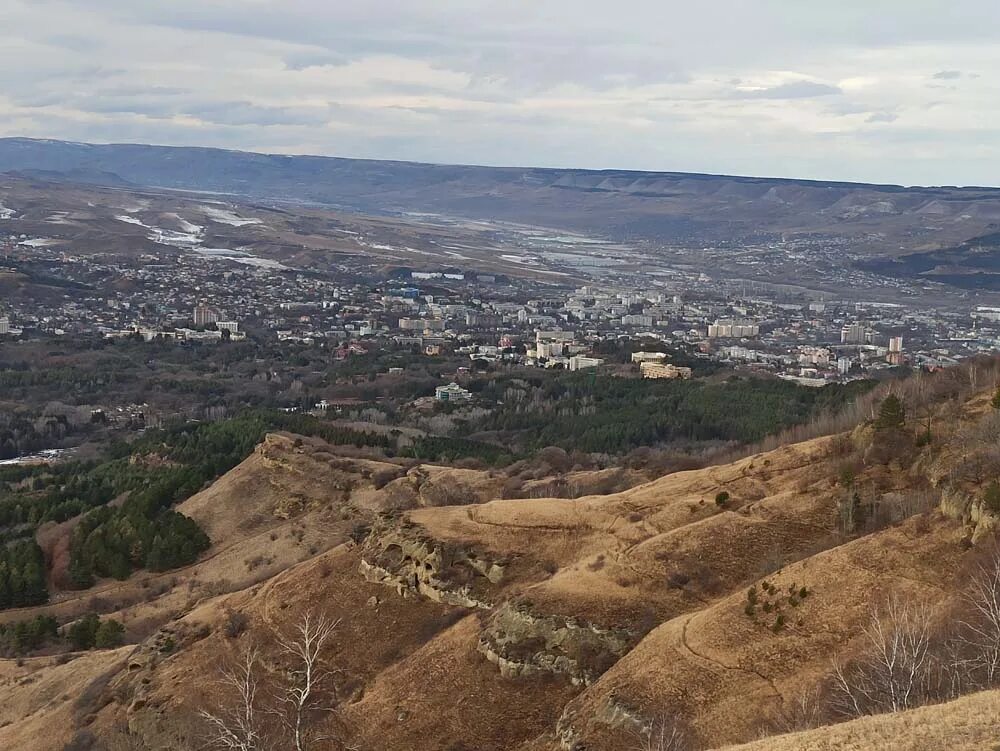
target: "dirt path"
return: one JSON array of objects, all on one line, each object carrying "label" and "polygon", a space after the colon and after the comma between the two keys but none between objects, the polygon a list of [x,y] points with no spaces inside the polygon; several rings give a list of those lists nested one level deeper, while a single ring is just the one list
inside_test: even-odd
[{"label": "dirt path", "polygon": [[759,671],[728,665],[718,660],[697,651],[692,647],[688,635],[688,627],[696,614],[686,618],[683,622],[679,644],[686,657],[715,673],[724,675],[728,673],[740,673],[758,680],[766,685],[775,698],[784,703],[784,697],[773,680]]}]

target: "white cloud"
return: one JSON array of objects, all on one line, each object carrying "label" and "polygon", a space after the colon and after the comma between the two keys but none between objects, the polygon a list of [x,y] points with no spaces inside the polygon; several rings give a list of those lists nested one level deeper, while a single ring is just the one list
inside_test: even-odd
[{"label": "white cloud", "polygon": [[634,0],[612,4],[590,0],[553,0],[531,4],[473,0],[385,0],[373,4],[303,0],[174,0],[170,3],[136,3],[131,0],[6,0],[0,6],[0,134],[106,141],[136,141],[396,159],[707,171],[904,182],[996,183],[987,155],[1000,151],[1000,106],[988,82],[1000,71],[1000,5],[990,0],[894,0],[877,5],[855,0],[823,5],[775,0],[720,0],[696,5]]}]

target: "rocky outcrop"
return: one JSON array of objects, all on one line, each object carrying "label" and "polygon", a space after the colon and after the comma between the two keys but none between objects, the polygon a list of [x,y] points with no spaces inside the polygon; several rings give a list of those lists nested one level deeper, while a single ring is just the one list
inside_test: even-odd
[{"label": "rocky outcrop", "polygon": [[992,530],[1000,528],[1000,516],[986,507],[982,499],[964,491],[952,488],[943,489],[940,509],[944,515],[963,523],[969,531],[973,541],[977,541],[984,535]]},{"label": "rocky outcrop", "polygon": [[504,577],[505,561],[491,559],[476,550],[438,541],[423,535],[416,527],[402,525],[395,527],[378,527],[371,532],[363,545],[360,571],[366,580],[392,587],[402,596],[417,594],[441,603],[469,608],[489,609],[494,605],[490,592]]},{"label": "rocky outcrop", "polygon": [[619,659],[634,643],[633,635],[625,631],[605,629],[566,616],[533,614],[526,606],[508,602],[497,608],[480,638],[479,651],[500,668],[502,674],[509,677],[534,675],[544,673],[566,676],[576,685],[589,685]]}]

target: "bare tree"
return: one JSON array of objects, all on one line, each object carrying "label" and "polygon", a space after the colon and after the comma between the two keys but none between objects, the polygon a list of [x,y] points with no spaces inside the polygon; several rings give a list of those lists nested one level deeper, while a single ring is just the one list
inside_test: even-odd
[{"label": "bare tree", "polygon": [[634,747],[634,751],[688,751],[693,747],[690,735],[681,723],[670,717],[660,717],[636,733],[638,743]]},{"label": "bare tree", "polygon": [[[333,671],[323,664],[323,651],[341,621],[306,613],[288,635],[275,632],[273,637],[286,663],[278,679],[268,679],[264,673],[258,647],[251,645],[236,666],[224,668],[221,672],[220,684],[232,698],[229,705],[215,711],[201,710],[200,715],[209,728],[207,747],[223,751],[264,751],[287,747],[278,738],[290,738],[294,751],[308,751],[312,743],[331,739],[314,735],[312,726],[318,713],[333,710],[334,706],[324,706],[324,697],[328,696]],[[264,692],[260,686],[266,682],[270,690]]]},{"label": "bare tree", "polygon": [[310,714],[323,709],[319,693],[331,676],[329,669],[323,667],[320,660],[324,646],[339,624],[340,620],[332,621],[323,616],[316,616],[308,612],[301,618],[290,639],[279,635],[277,640],[283,652],[293,665],[289,670],[287,684],[280,687],[275,696],[276,707],[273,711],[292,735],[295,751],[306,751],[307,740],[306,724]]},{"label": "bare tree", "polygon": [[833,672],[834,708],[847,716],[858,716],[872,713],[900,711],[917,705],[926,694],[933,662],[931,652],[932,633],[930,612],[924,605],[893,595],[884,604],[873,609],[868,623],[863,630],[864,644],[861,655],[849,664],[835,663]]},{"label": "bare tree", "polygon": [[784,706],[775,723],[776,729],[781,733],[790,733],[802,731],[821,726],[826,720],[824,703],[820,687],[816,686],[809,690],[802,693],[795,699],[790,701]]},{"label": "bare tree", "polygon": [[235,693],[237,698],[233,705],[214,712],[203,710],[199,713],[210,728],[208,742],[209,747],[235,751],[264,751],[267,747],[261,721],[257,698],[259,686],[258,671],[259,653],[255,646],[245,650],[242,661],[234,667],[222,668],[220,683],[223,688]]},{"label": "bare tree", "polygon": [[959,623],[957,639],[967,648],[966,664],[981,675],[984,685],[991,686],[1000,678],[1000,550],[996,550],[986,562],[980,565],[973,575],[962,596],[968,608],[968,616]]}]

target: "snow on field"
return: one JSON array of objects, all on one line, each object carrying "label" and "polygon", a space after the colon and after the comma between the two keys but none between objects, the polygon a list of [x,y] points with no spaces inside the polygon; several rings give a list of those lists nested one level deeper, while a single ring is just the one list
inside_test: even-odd
[{"label": "snow on field", "polygon": [[151,229],[144,224],[141,220],[131,216],[125,215],[116,215],[115,219],[122,222],[139,226]]},{"label": "snow on field", "polygon": [[14,218],[16,212],[12,209],[8,208],[1,203],[0,204],[0,220],[8,220]]},{"label": "snow on field", "polygon": [[290,268],[277,261],[251,256],[252,257],[233,258],[232,260],[242,264],[266,269],[281,270],[287,270]]},{"label": "snow on field", "polygon": [[285,270],[290,268],[277,261],[256,257],[244,251],[220,248],[206,248],[200,247],[193,250],[197,254],[207,258],[229,261],[264,269]]},{"label": "snow on field", "polygon": [[199,207],[210,221],[237,227],[262,223],[260,219],[254,218],[241,217],[231,211],[214,207],[201,205]]},{"label": "snow on field", "polygon": [[147,237],[155,243],[181,248],[189,249],[199,244],[202,239],[203,228],[178,218],[184,231],[180,231],[165,229],[148,225],[137,218],[126,215],[116,215],[115,219],[122,222],[145,228],[148,232]]},{"label": "snow on field", "polygon": [[151,228],[152,232],[148,238],[159,244],[167,245],[179,248],[189,249],[195,247],[201,242],[202,237],[200,232],[193,232],[189,233],[163,229],[159,228]]},{"label": "snow on field", "polygon": [[49,238],[35,238],[31,239],[19,241],[17,245],[31,247],[45,247],[57,244],[63,241]]},{"label": "snow on field", "polygon": [[194,224],[186,220],[182,217],[175,213],[171,213],[163,215],[175,220],[180,226],[182,232],[192,234],[202,234],[204,229],[202,226]]},{"label": "snow on field", "polygon": [[525,265],[537,265],[538,261],[536,258],[519,256],[507,254],[501,254],[499,257],[509,262]]},{"label": "snow on field", "polygon": [[49,462],[71,453],[74,449],[45,449],[34,454],[22,456],[10,459],[0,460],[0,466],[10,466],[28,464],[33,464]]}]

